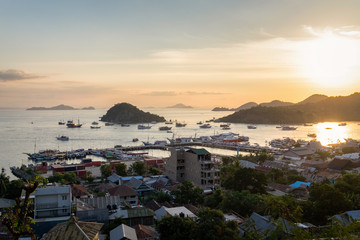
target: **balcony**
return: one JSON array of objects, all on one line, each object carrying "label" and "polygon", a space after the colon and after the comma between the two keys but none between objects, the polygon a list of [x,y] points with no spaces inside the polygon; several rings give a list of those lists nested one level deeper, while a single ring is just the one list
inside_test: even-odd
[{"label": "balcony", "polygon": [[43,210],[50,209],[55,209],[59,208],[57,201],[56,203],[52,203],[40,204],[36,204],[36,209],[38,210],[45,209]]}]

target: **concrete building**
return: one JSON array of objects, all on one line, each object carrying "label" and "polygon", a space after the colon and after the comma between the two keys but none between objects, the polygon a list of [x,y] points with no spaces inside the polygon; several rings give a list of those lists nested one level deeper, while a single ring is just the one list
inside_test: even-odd
[{"label": "concrete building", "polygon": [[34,219],[37,221],[53,221],[57,218],[62,220],[65,219],[69,219],[71,215],[71,190],[70,186],[47,186],[49,187],[37,188],[34,195]]},{"label": "concrete building", "polygon": [[211,155],[208,151],[204,149],[188,148],[170,148],[171,155],[167,161],[165,167],[165,173],[172,181],[176,181],[181,182],[187,180],[191,182],[195,185],[200,187],[203,189],[215,188],[220,186],[220,170],[216,168],[215,163],[211,159]]}]

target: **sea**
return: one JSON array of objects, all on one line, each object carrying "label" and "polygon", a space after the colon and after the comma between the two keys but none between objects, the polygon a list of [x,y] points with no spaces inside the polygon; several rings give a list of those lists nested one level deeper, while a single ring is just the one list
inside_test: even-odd
[{"label": "sea", "polygon": [[[142,110],[162,116],[168,120],[186,123],[186,127],[175,127],[175,124],[166,126],[172,126],[171,133],[164,131],[159,131],[159,126],[165,126],[164,123],[151,124],[151,129],[138,130],[137,124],[132,124],[128,127],[121,127],[121,125],[105,126],[104,122],[99,121],[102,116],[107,113],[107,109],[85,110],[35,110],[13,109],[0,109],[0,165],[8,174],[10,166],[18,166],[32,164],[26,154],[48,149],[56,149],[62,151],[69,151],[79,149],[95,149],[112,148],[116,145],[128,146],[141,145],[145,142],[153,142],[157,140],[164,140],[182,137],[193,137],[208,136],[230,132],[249,137],[250,144],[258,144],[265,147],[273,139],[289,137],[294,139],[313,140],[308,134],[315,133],[319,141],[324,145],[346,141],[347,138],[360,139],[360,122],[346,122],[346,126],[339,126],[339,122],[329,122],[313,124],[312,126],[292,125],[298,128],[293,131],[283,131],[272,124],[256,124],[257,129],[247,129],[248,124],[230,124],[231,130],[222,130],[220,123],[214,122],[210,123],[212,127],[207,129],[199,128],[198,122],[204,122],[222,117],[230,114],[233,112],[217,112],[206,109],[193,108],[189,109],[181,108],[143,108]],[[206,149],[213,154],[226,155],[236,155],[236,151],[210,148]],[[158,157],[168,157],[171,153],[161,150],[146,150],[148,155]],[[68,128],[64,125],[59,125],[58,121],[69,121],[79,122],[83,124],[81,128]],[[68,136],[70,141],[60,141],[55,138],[63,135]],[[95,120],[102,127],[98,129],[89,128]],[[133,138],[138,138],[139,142],[133,142]]]}]

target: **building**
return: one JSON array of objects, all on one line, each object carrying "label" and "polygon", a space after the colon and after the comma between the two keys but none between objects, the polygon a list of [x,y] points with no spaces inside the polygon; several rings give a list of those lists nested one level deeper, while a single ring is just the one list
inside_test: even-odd
[{"label": "building", "polygon": [[220,184],[220,170],[216,168],[215,163],[211,160],[211,155],[208,151],[204,149],[188,148],[170,148],[171,155],[167,161],[165,167],[165,172],[168,177],[173,181],[181,182],[187,180],[191,182],[195,185],[201,187],[202,189],[217,188]]},{"label": "building", "polygon": [[110,240],[138,240],[137,235],[135,229],[124,224],[122,224],[110,231]]},{"label": "building", "polygon": [[156,217],[156,218],[159,222],[163,217],[168,216],[179,216],[188,217],[194,219],[198,218],[197,217],[195,214],[185,207],[184,206],[168,208],[164,206],[162,206],[162,207],[155,211]]},{"label": "building", "polygon": [[313,157],[314,152],[311,150],[305,147],[296,147],[298,148],[293,148],[288,150],[283,153],[284,158],[288,159],[297,160],[302,160],[304,159]]},{"label": "building", "polygon": [[34,220],[39,221],[54,221],[55,218],[58,218],[62,220],[66,220],[70,218],[71,212],[71,190],[70,186],[49,186],[41,188],[37,188],[34,195]]}]

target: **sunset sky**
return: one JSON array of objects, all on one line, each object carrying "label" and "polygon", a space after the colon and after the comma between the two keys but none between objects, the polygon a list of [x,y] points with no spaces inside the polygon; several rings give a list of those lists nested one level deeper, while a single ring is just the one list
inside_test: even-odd
[{"label": "sunset sky", "polygon": [[217,106],[236,107],[249,101],[266,102],[276,99],[293,102],[298,102],[315,93],[330,95],[347,95],[360,90],[360,1],[356,0],[184,0],[85,0],[35,0],[0,0],[0,107],[10,107],[25,108],[35,106],[49,107],[62,104],[78,107],[93,106],[97,108],[107,108],[119,102],[127,102],[140,107],[163,107],[181,103],[197,107],[209,108]]}]

